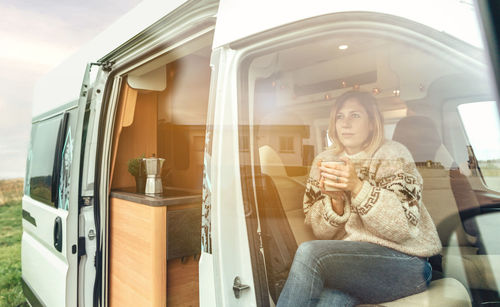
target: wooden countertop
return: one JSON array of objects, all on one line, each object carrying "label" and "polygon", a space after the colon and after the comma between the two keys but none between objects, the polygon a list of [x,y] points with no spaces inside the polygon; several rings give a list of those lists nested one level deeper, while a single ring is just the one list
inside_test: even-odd
[{"label": "wooden countertop", "polygon": [[156,207],[169,206],[201,202],[202,198],[202,194],[201,191],[187,190],[189,189],[174,188],[166,187],[162,194],[149,195],[137,193],[135,193],[135,188],[124,188],[112,190],[110,194],[111,197],[125,200],[144,205]]}]

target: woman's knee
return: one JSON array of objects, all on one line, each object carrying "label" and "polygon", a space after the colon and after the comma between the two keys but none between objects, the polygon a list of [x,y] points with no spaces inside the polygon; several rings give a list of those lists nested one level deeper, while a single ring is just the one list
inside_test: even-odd
[{"label": "woman's knee", "polygon": [[312,256],[314,253],[314,251],[319,243],[321,243],[321,241],[315,240],[311,241],[307,241],[302,243],[298,246],[297,252],[296,250],[296,255],[303,256]]},{"label": "woman's knee", "polygon": [[330,255],[337,254],[349,253],[353,250],[356,250],[360,247],[357,246],[362,242],[353,242],[338,240],[314,240],[310,241],[307,241],[300,244],[296,252],[298,255],[312,257],[320,257],[324,254]]},{"label": "woman's knee", "polygon": [[295,261],[299,261],[303,263],[305,263],[313,261],[319,257],[321,257],[321,252],[322,248],[326,241],[320,240],[312,240],[314,241],[309,241],[301,243],[298,248],[295,255]]}]

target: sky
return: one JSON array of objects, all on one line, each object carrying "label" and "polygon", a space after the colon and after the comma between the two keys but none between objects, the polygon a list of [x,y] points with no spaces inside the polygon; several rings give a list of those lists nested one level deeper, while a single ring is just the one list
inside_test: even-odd
[{"label": "sky", "polygon": [[93,0],[79,1],[71,0],[67,1],[45,0],[1,0],[0,6],[0,179],[23,177],[26,160],[26,155],[30,132],[31,111],[34,85],[38,79],[60,63],[79,48],[119,18],[138,4],[141,0],[109,0],[103,1]]},{"label": "sky", "polygon": [[478,160],[487,160],[500,159],[500,120],[499,115],[495,101],[484,101],[480,102],[460,105],[458,109],[464,125],[470,143]]},{"label": "sky", "polygon": [[[27,147],[29,143],[31,111],[34,85],[38,79],[60,63],[79,48],[105,29],[120,17],[137,5],[142,0],[108,0],[104,1],[94,0],[79,1],[73,0],[62,1],[50,0],[1,0],[0,6],[0,178],[15,178],[24,176]],[[494,146],[488,151],[491,155],[479,158],[495,158],[500,151],[499,146]],[[491,142],[482,145],[492,147]],[[476,135],[483,135],[479,131]]]}]

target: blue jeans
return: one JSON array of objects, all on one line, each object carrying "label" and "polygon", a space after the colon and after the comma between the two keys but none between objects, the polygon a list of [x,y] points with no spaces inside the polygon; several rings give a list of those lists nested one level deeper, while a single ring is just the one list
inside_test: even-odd
[{"label": "blue jeans", "polygon": [[432,273],[431,267],[427,260],[409,255],[373,243],[330,240],[319,240],[301,243],[297,251],[288,278],[277,303],[277,307],[304,306],[354,306],[358,304],[375,304],[394,300],[424,291],[430,282]]}]

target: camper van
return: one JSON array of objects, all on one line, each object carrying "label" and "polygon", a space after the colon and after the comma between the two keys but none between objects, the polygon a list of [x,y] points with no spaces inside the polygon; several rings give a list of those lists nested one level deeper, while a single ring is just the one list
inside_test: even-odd
[{"label": "camper van", "polygon": [[303,197],[314,158],[333,144],[328,135],[330,112],[337,97],[348,91],[363,91],[373,95],[382,114],[385,140],[402,143],[408,150],[423,181],[422,200],[437,229],[443,250],[430,260],[433,266],[432,280],[425,291],[380,304],[387,306],[491,306],[499,304],[500,268],[499,222],[500,196],[500,120],[494,72],[473,1],[394,1],[322,1],[171,0],[143,2],[39,81],[34,93],[32,125],[23,197],[22,278],[24,293],[30,306],[275,306],[283,289],[297,248],[304,242],[319,239],[304,222]]}]

